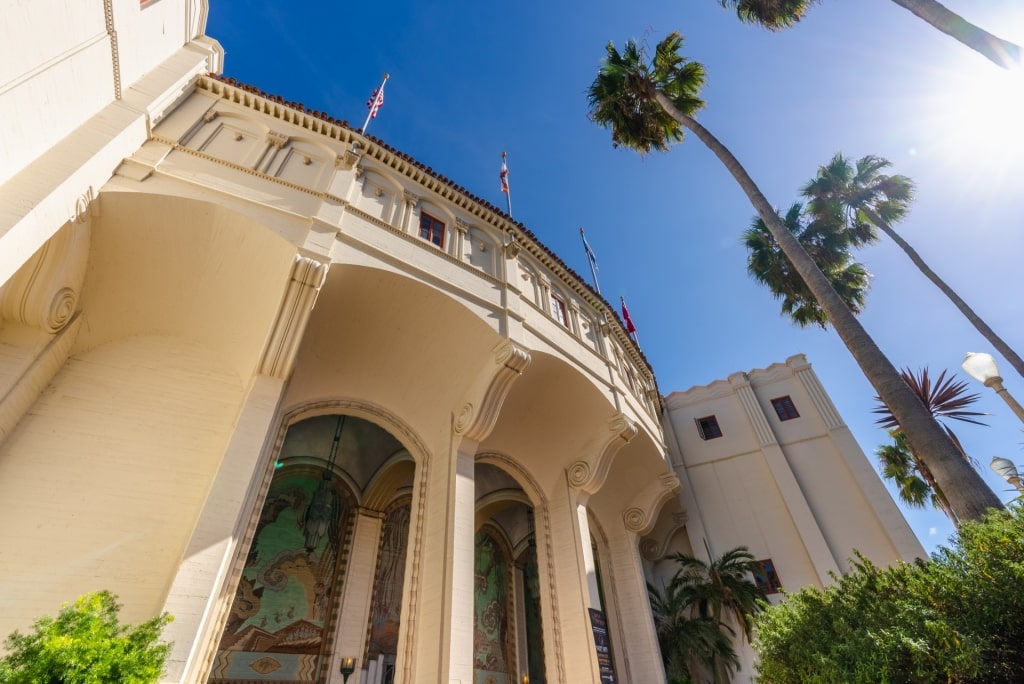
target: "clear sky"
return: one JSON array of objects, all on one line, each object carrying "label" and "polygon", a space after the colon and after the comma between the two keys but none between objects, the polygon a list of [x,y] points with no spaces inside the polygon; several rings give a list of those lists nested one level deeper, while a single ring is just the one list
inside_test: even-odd
[{"label": "clear sky", "polygon": [[[611,303],[624,295],[663,395],[805,353],[868,457],[889,437],[874,426],[874,392],[833,330],[800,329],[779,315],[779,304],[746,275],[746,253],[738,238],[755,213],[724,167],[694,138],[647,159],[611,146],[610,133],[588,122],[586,95],[609,41],[644,40],[653,45],[674,29],[686,36],[683,54],[707,67],[706,108],[696,117],[736,153],[770,201],[783,209],[798,198],[798,189],[834,154],[884,156],[918,184],[918,198],[899,231],[935,270],[1018,352],[1024,352],[1024,325],[1019,283],[1024,239],[1024,78],[1007,74],[888,0],[824,0],[795,29],[775,34],[741,23],[715,0],[547,2],[326,2],[295,5],[278,0],[212,1],[207,32],[226,48],[225,74],[360,126],[366,114],[365,102],[385,71],[391,74],[384,107],[368,131],[497,206],[505,206],[498,180],[501,150],[507,150],[514,215],[580,274],[590,273],[577,230],[583,225],[598,260],[601,289]],[[966,351],[990,351],[985,341],[888,240],[858,254],[875,277],[862,323],[896,366],[956,371]],[[977,409],[989,412],[988,427],[953,425],[987,481],[1005,500],[1013,496],[987,466],[993,454],[1024,464],[1022,426],[993,392],[970,380],[981,397]],[[1024,45],[1024,5],[1017,0],[946,0],[948,8],[1007,39]],[[928,550],[949,538],[953,528],[940,512],[903,510]],[[1024,400],[1024,380],[1002,361],[1007,388]]]}]

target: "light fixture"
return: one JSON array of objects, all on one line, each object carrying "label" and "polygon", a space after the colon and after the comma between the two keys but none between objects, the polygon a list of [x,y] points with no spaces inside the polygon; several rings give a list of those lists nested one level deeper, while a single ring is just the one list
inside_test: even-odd
[{"label": "light fixture", "polygon": [[341,659],[340,671],[344,678],[342,682],[347,683],[349,676],[354,673],[356,659],[353,657],[346,657]]},{"label": "light fixture", "polygon": [[996,456],[994,456],[991,461],[990,466],[992,470],[1023,494],[1024,494],[1024,483],[1022,483],[1021,477],[1015,464],[1008,459]]},{"label": "light fixture", "polygon": [[980,353],[968,352],[961,366],[966,373],[986,386],[992,388],[1005,402],[1019,419],[1024,423],[1024,410],[1021,406],[1004,387],[996,364],[992,356],[986,353]]},{"label": "light fixture", "polygon": [[322,479],[313,495],[306,512],[303,526],[305,542],[304,546],[308,553],[314,553],[322,537],[329,532],[332,524],[336,524],[341,503],[340,498],[331,483],[335,461],[345,420],[345,415],[339,415],[336,429],[327,464]]}]

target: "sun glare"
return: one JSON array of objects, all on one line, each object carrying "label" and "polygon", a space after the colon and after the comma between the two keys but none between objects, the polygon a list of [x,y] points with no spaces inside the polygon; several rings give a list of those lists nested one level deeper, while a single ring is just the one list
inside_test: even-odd
[{"label": "sun glare", "polygon": [[948,85],[955,97],[949,99],[949,109],[944,116],[949,127],[968,137],[971,144],[981,146],[978,152],[997,151],[1018,154],[1024,153],[1024,78],[1024,69],[1007,70],[989,67],[973,69],[960,75],[956,80]]},{"label": "sun glare", "polygon": [[[910,155],[920,154],[932,164],[955,167],[960,178],[981,178],[1005,186],[1024,172],[1024,65],[1011,70],[1001,68],[951,40],[932,65],[927,78],[917,84],[908,84],[908,90],[918,93],[917,132]],[[1010,2],[990,7],[988,12],[979,10],[971,16],[982,27],[992,30],[1001,37],[1019,44],[1024,33],[1024,10]]]}]

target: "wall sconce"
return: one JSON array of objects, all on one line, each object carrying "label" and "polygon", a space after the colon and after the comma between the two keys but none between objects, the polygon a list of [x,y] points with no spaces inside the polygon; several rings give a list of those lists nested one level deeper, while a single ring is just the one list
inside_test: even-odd
[{"label": "wall sconce", "polygon": [[529,675],[527,674],[523,674],[521,679],[522,683],[523,684],[529,684]]},{"label": "wall sconce", "polygon": [[353,657],[346,657],[341,659],[340,671],[344,678],[343,681],[347,684],[348,678],[355,670],[355,665],[356,659]]}]

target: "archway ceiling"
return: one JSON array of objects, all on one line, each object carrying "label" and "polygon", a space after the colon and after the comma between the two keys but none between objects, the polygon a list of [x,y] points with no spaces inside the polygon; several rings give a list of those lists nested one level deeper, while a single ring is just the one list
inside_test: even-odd
[{"label": "archway ceiling", "polygon": [[568,465],[582,457],[592,443],[603,442],[609,435],[608,422],[616,411],[608,399],[588,380],[576,370],[556,357],[535,351],[530,364],[511,388],[493,432],[480,446],[480,451],[494,451],[508,455],[518,460],[547,491],[558,482],[564,481],[563,471]]},{"label": "archway ceiling", "polygon": [[603,487],[589,499],[588,506],[592,512],[604,525],[613,524],[611,520],[616,519],[621,525],[621,514],[627,507],[641,503],[637,499],[648,487],[661,476],[669,474],[671,470],[659,447],[649,440],[641,431],[630,443],[626,445],[616,454]]},{"label": "archway ceiling", "polygon": [[500,338],[487,324],[462,305],[432,287],[393,273],[361,266],[333,264],[319,295],[298,354],[296,368],[283,405],[294,406],[309,401],[340,397],[368,402],[394,414],[423,436],[449,434],[451,417],[465,403],[467,390],[481,370],[494,368],[494,349]]},{"label": "archway ceiling", "polygon": [[[369,422],[353,416],[346,416],[343,423],[336,460],[338,467],[346,471],[363,491],[371,479],[390,458],[403,449],[401,443],[387,431]],[[292,424],[289,429],[279,458],[303,457],[328,460],[338,423],[338,415],[331,414],[314,417]]]},{"label": "archway ceiling", "polygon": [[246,382],[259,360],[289,276],[295,248],[267,228],[242,215],[210,203],[178,197],[122,192],[103,192],[99,217],[93,218],[88,268],[80,301],[84,321],[73,354],[110,341],[135,336],[155,335],[190,339],[213,351]]}]

